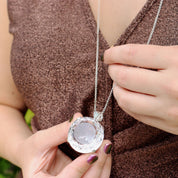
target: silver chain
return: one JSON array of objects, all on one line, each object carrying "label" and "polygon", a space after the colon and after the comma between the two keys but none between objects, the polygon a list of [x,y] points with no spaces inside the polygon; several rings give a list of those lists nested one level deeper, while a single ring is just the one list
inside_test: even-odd
[{"label": "silver chain", "polygon": [[[95,87],[94,104],[94,119],[98,119],[96,120],[101,121],[103,117],[103,115],[108,105],[110,99],[112,95],[113,89],[113,85],[112,88],[109,95],[104,107],[102,111],[103,112],[98,112],[96,111],[97,99],[97,93],[98,77],[98,69],[99,53],[99,35],[100,19],[100,3],[101,5],[100,1],[102,0],[98,0],[98,4],[97,19],[97,32],[96,49],[96,59],[95,76]],[[153,34],[155,30],[158,19],[162,6],[164,0],[160,0],[160,2],[156,17],[155,18],[153,26],[148,39],[146,44],[149,45],[152,38]]]},{"label": "silver chain", "polygon": [[99,51],[99,34],[100,20],[100,0],[98,0],[98,4],[97,17],[97,33],[96,48],[96,59],[95,74],[95,90],[94,105],[94,112],[96,112],[97,98],[97,92],[98,78],[98,65]]}]

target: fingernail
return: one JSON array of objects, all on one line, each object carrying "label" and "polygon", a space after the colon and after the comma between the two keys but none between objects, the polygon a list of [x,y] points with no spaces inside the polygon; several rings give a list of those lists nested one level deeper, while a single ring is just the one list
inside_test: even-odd
[{"label": "fingernail", "polygon": [[[100,60],[105,61],[105,56],[107,56],[107,54],[110,50],[110,49],[114,47],[114,45],[111,46],[111,47],[105,50],[103,55],[103,59]],[[107,63],[107,62],[106,61],[106,63]]]},{"label": "fingernail", "polygon": [[104,152],[107,154],[110,154],[112,146],[112,144],[110,143],[108,144],[106,144],[104,148]]},{"label": "fingernail", "polygon": [[73,116],[70,120],[69,118],[69,122],[71,122],[73,120]]},{"label": "fingernail", "polygon": [[92,164],[98,160],[98,156],[94,155],[92,155],[88,158],[87,162],[90,164]]}]

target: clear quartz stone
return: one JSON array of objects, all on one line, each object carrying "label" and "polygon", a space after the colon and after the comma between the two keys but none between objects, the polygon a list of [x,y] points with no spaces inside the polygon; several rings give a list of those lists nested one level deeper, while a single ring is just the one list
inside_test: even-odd
[{"label": "clear quartz stone", "polygon": [[92,142],[96,135],[96,131],[95,127],[91,124],[86,122],[81,122],[80,124],[75,127],[74,133],[74,137],[77,142],[81,144],[88,144]]},{"label": "clear quartz stone", "polygon": [[103,141],[104,137],[104,130],[103,128],[97,120],[96,122],[93,118],[87,117],[81,117],[83,118],[78,118],[71,126],[69,130],[68,137],[68,142],[72,148],[78,152],[83,153],[88,153],[96,151],[101,145]]}]

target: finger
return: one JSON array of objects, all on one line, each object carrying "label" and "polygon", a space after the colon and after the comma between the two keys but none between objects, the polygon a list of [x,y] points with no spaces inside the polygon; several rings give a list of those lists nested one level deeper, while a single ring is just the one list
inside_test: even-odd
[{"label": "finger", "polygon": [[170,133],[178,135],[178,133],[177,126],[174,126],[174,127],[170,124],[164,120],[160,118],[156,117],[147,116],[136,114],[126,110],[123,110],[126,112],[131,116],[137,120],[143,123],[148,125],[162,130]]},{"label": "finger", "polygon": [[84,116],[80,113],[75,113],[73,117],[71,118],[70,122],[73,122],[77,119],[81,117],[82,117]]},{"label": "finger", "polygon": [[37,146],[42,149],[45,149],[57,146],[67,141],[68,131],[71,124],[71,121],[73,121],[79,117],[83,116],[79,113],[76,113],[73,117],[73,119],[62,123],[52,127],[45,130],[38,131],[36,134],[34,134],[35,141]]},{"label": "finger", "polygon": [[166,69],[169,64],[169,62],[170,54],[175,53],[175,49],[170,47],[164,46],[147,45],[135,44],[125,44],[127,45],[118,46],[110,48],[104,52],[104,62],[107,64],[114,64],[116,63],[129,65],[141,67],[145,68],[158,69]]},{"label": "finger", "polygon": [[50,166],[49,170],[48,168],[47,171],[50,175],[51,175],[55,176],[59,174],[61,171],[62,170],[69,164],[73,161],[65,154],[59,149],[57,149],[57,152],[55,156],[55,160],[53,160],[53,163],[55,163],[55,166]]},{"label": "finger", "polygon": [[91,166],[93,163],[96,164],[95,162],[99,159],[98,158],[97,154],[94,154],[90,155],[87,154],[83,155],[77,158],[67,166],[63,169],[63,171],[56,177],[59,178],[64,178],[62,177],[69,178],[78,178],[82,177]]},{"label": "finger", "polygon": [[137,92],[143,93],[151,95],[160,95],[160,93],[162,93],[159,86],[161,86],[164,81],[161,81],[165,78],[161,76],[163,74],[158,71],[154,71],[146,69],[133,67],[126,66],[120,65],[110,65],[108,70],[112,80],[122,87],[132,91]]},{"label": "finger", "polygon": [[125,109],[133,113],[144,115],[153,116],[161,116],[162,114],[162,104],[158,98],[156,97],[142,94],[129,91],[119,86],[114,84],[113,91],[115,97],[117,101],[119,106],[123,109]]},{"label": "finger", "polygon": [[146,124],[157,128],[170,133],[178,135],[178,132],[177,127],[170,126],[168,123],[163,120],[159,118],[157,118],[146,116],[137,116],[136,119]]},{"label": "finger", "polygon": [[33,176],[35,177],[33,178],[51,178],[53,177],[49,175],[49,174],[42,171],[41,171]]},{"label": "finger", "polygon": [[[84,178],[96,177],[99,178],[101,175],[103,171],[103,169],[105,165],[106,159],[107,161],[108,156],[110,153],[112,145],[110,141],[106,140],[104,140],[101,147],[100,148],[97,152],[99,156],[99,158],[95,165],[92,166],[87,172],[84,176]],[[109,167],[105,167],[105,169],[109,169],[110,167],[110,165],[107,166]]]},{"label": "finger", "polygon": [[110,177],[111,169],[112,162],[111,153],[107,158],[107,159],[104,166],[102,173],[100,177],[103,178],[109,178]]}]

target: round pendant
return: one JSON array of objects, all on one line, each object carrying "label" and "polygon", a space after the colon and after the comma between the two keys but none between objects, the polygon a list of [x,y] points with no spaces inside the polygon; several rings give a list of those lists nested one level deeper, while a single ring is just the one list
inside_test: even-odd
[{"label": "round pendant", "polygon": [[103,141],[104,137],[104,130],[101,124],[97,121],[92,118],[88,117],[81,117],[83,118],[78,118],[77,120],[73,122],[69,130],[68,137],[68,142],[72,148],[76,151],[80,153],[86,153],[95,152],[101,145]]}]

